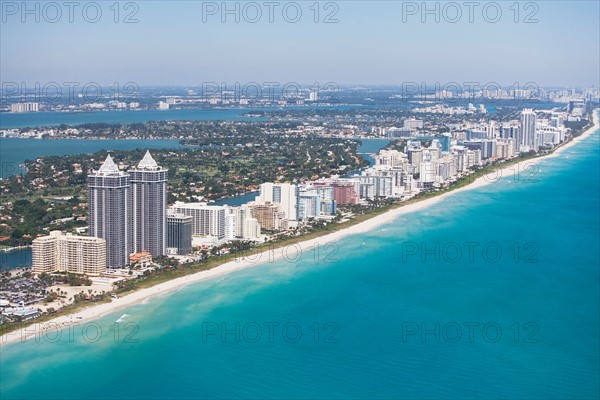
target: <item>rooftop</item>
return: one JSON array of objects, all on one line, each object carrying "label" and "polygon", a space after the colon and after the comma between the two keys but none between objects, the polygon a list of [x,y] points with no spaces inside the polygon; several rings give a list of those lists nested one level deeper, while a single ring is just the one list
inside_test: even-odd
[{"label": "rooftop", "polygon": [[104,162],[100,168],[97,172],[98,175],[113,176],[118,176],[125,175],[125,173],[119,170],[118,166],[115,164],[112,158],[109,154]]}]

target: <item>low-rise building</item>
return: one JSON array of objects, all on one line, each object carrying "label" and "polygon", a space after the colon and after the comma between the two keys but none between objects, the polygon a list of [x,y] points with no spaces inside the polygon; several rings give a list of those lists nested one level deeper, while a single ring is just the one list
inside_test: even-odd
[{"label": "low-rise building", "polygon": [[62,272],[91,275],[100,275],[104,273],[107,267],[106,248],[106,241],[100,238],[67,234],[60,231],[51,231],[50,235],[37,238],[33,240],[32,251],[32,268],[34,273],[39,274],[43,273]]}]

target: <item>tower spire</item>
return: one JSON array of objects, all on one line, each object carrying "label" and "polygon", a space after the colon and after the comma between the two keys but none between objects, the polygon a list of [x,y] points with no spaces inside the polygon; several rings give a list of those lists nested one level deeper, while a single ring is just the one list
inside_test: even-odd
[{"label": "tower spire", "polygon": [[112,174],[119,173],[119,171],[118,167],[114,162],[110,154],[108,154],[108,155],[104,162],[98,171],[99,173],[106,174]]},{"label": "tower spire", "polygon": [[151,155],[149,151],[150,150],[147,150],[143,158],[139,163],[137,166],[138,169],[155,168],[159,167],[158,166],[158,165]]}]

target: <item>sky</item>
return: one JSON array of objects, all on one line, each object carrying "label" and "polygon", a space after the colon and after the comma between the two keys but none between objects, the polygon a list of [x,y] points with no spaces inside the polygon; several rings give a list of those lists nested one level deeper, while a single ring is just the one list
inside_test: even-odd
[{"label": "sky", "polygon": [[600,85],[600,9],[598,1],[537,1],[533,2],[479,1],[471,9],[466,2],[342,1],[327,2],[303,1],[210,2],[200,1],[76,1],[72,9],[63,2],[28,2],[0,0],[0,81],[33,83],[70,82],[107,84],[133,82],[141,86],[189,86],[218,81],[232,86],[237,82],[319,83],[334,82],[340,85],[400,85],[406,82],[445,83],[449,82],[512,85],[533,82],[540,86],[585,87]]}]

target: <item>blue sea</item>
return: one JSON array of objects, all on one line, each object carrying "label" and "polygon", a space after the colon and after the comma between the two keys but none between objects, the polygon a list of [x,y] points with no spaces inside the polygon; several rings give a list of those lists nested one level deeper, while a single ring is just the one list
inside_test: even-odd
[{"label": "blue sea", "polygon": [[457,193],[426,209],[403,216],[368,233],[349,236],[333,244],[316,246],[299,257],[291,247],[285,261],[264,261],[256,267],[186,287],[174,293],[160,296],[68,331],[39,336],[39,342],[15,343],[2,348],[0,395],[2,399],[55,399],[321,398],[590,399],[599,397],[599,315],[600,137],[599,132],[556,157],[539,161],[526,171],[512,174],[482,188]]}]

